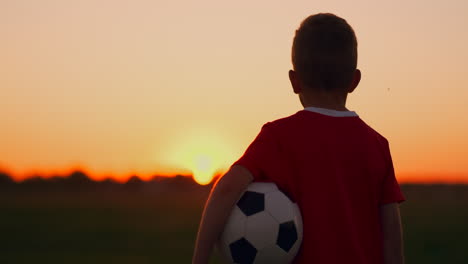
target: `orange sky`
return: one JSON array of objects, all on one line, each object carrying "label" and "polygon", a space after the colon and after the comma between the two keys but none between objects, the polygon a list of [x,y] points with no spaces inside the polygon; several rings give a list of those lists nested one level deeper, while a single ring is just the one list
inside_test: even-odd
[{"label": "orange sky", "polygon": [[193,171],[201,175],[224,169],[240,156],[265,122],[292,114],[302,108],[289,86],[287,71],[291,68],[290,48],[294,31],[304,17],[313,13],[327,11],[344,17],[355,29],[359,43],[359,67],[363,74],[362,82],[354,94],[349,97],[348,108],[356,111],[364,120],[389,139],[399,179],[420,181],[429,175],[448,175],[446,179],[468,179],[468,109],[465,105],[468,98],[468,1],[388,1],[384,2],[366,1],[228,1],[202,0],[198,1],[96,0],[75,1],[67,0],[16,0],[0,2],[0,166],[21,177],[34,171],[43,172],[63,171],[77,166],[86,168],[97,178],[112,174],[122,178],[132,172],[148,176],[154,173],[185,173]]}]

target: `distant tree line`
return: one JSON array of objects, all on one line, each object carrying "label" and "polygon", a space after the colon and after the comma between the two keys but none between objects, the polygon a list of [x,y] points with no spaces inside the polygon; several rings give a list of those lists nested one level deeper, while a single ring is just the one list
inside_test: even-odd
[{"label": "distant tree line", "polygon": [[[64,192],[71,193],[78,192],[82,193],[91,192],[138,192],[155,194],[163,192],[176,192],[180,193],[194,191],[200,191],[207,194],[216,180],[215,178],[211,184],[203,186],[196,184],[190,176],[178,175],[172,177],[160,176],[154,176],[148,180],[144,180],[136,175],[130,176],[126,182],[119,182],[111,178],[97,181],[91,179],[87,174],[82,171],[77,170],[67,175],[60,175],[46,178],[39,176],[33,176],[21,181],[16,181],[7,173],[0,171],[0,196],[2,193],[21,192],[31,193],[52,192]],[[407,200],[417,201],[436,202],[447,200],[462,202],[468,204],[468,185],[464,184],[402,184],[401,188]]]},{"label": "distant tree line", "polygon": [[61,175],[44,178],[38,175],[27,178],[21,181],[15,181],[8,173],[0,171],[0,191],[4,192],[9,191],[14,191],[39,192],[44,191],[48,192],[53,191],[69,191],[78,192],[108,190],[133,191],[150,190],[186,190],[211,188],[212,185],[201,186],[194,182],[190,176],[178,175],[170,177],[162,176],[154,176],[148,180],[144,180],[136,175],[130,176],[126,182],[119,182],[111,178],[107,178],[99,181],[92,180],[85,172],[77,170],[67,175]]}]

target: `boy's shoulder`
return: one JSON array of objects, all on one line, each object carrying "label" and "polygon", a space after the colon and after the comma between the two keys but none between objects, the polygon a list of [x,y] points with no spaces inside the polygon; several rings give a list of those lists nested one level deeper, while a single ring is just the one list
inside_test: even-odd
[{"label": "boy's shoulder", "polygon": [[335,117],[325,116],[321,114],[312,112],[305,110],[300,110],[295,113],[288,116],[273,120],[264,124],[262,129],[273,131],[280,131],[293,129],[304,125],[304,123],[308,123],[312,126],[316,126],[322,121],[326,122],[330,124],[329,120],[340,121],[347,120],[349,124],[353,126],[358,128],[363,133],[368,134],[368,136],[373,137],[384,145],[388,145],[388,141],[385,137],[359,117],[357,114],[351,118],[347,117]]},{"label": "boy's shoulder", "polygon": [[274,120],[268,122],[264,124],[264,126],[269,127],[278,127],[291,125],[291,124],[299,121],[304,118],[303,117],[304,110],[302,110],[288,116],[284,117]]},{"label": "boy's shoulder", "polygon": [[265,133],[271,134],[270,133],[276,134],[281,131],[294,129],[295,125],[296,127],[300,120],[301,119],[300,114],[301,110],[297,112],[288,116],[273,120],[263,124],[262,128],[261,130]]}]

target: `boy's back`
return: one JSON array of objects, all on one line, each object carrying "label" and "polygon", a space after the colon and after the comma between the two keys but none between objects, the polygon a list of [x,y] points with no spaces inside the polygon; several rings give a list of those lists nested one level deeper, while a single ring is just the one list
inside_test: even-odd
[{"label": "boy's back", "polygon": [[255,181],[273,181],[298,204],[301,209],[304,223],[304,234],[302,246],[295,263],[382,263],[382,241],[379,223],[379,205],[404,200],[395,178],[387,140],[363,122],[353,111],[339,111],[310,107],[289,117],[265,124],[260,133],[244,154],[235,164],[245,166],[252,174]]}]

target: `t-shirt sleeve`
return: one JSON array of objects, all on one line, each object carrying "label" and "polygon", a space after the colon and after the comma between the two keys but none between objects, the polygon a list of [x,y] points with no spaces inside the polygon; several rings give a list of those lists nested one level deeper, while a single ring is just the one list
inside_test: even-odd
[{"label": "t-shirt sleeve", "polygon": [[399,185],[397,180],[395,176],[394,168],[389,148],[388,143],[386,141],[387,172],[382,181],[381,195],[380,197],[379,204],[400,203],[406,200],[402,193]]},{"label": "t-shirt sleeve", "polygon": [[253,176],[254,181],[269,181],[278,182],[278,178],[282,171],[279,146],[272,127],[272,123],[266,123],[262,128],[260,132],[254,140],[249,146],[241,158],[236,161],[233,165],[240,165],[248,169]]}]

